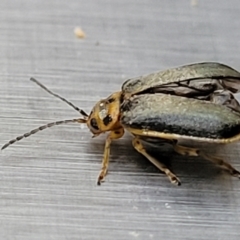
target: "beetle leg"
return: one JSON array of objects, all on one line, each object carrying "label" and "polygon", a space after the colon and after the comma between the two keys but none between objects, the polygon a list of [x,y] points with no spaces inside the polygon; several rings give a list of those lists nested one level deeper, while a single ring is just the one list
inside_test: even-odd
[{"label": "beetle leg", "polygon": [[233,176],[240,178],[240,172],[233,167],[227,162],[220,158],[210,155],[200,152],[199,155],[208,160],[209,160],[217,165],[221,168],[226,170]]},{"label": "beetle leg", "polygon": [[222,159],[211,155],[206,154],[200,151],[199,149],[182,146],[176,144],[174,145],[173,146],[174,150],[178,153],[185,156],[200,156],[208,160],[209,160],[217,165],[221,168],[225,169],[226,170],[232,175],[240,178],[240,172],[234,168],[228,163]]},{"label": "beetle leg", "polygon": [[193,148],[191,148],[175,144],[173,146],[174,151],[180,154],[180,155],[187,156],[199,156],[199,151],[200,153],[199,149]]},{"label": "beetle leg", "polygon": [[122,128],[115,130],[110,132],[107,138],[105,143],[104,154],[102,162],[102,167],[100,173],[98,177],[97,184],[100,185],[103,181],[107,173],[108,169],[109,162],[110,148],[111,143],[113,139],[117,139],[122,137],[124,133],[124,129]]},{"label": "beetle leg", "polygon": [[160,170],[165,173],[171,182],[172,183],[176,185],[181,185],[181,183],[177,176],[172,173],[167,167],[167,166],[160,162],[150,155],[149,155],[138,137],[135,137],[132,142],[133,145],[136,150],[143,155],[152,163]]}]

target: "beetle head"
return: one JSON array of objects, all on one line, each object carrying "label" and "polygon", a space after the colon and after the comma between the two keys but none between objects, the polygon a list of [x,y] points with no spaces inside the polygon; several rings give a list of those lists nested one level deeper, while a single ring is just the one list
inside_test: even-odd
[{"label": "beetle head", "polygon": [[91,132],[96,136],[104,132],[116,129],[120,127],[119,118],[120,110],[121,92],[118,92],[111,95],[106,99],[101,100],[97,102],[90,114],[90,115],[87,120],[87,125]]}]

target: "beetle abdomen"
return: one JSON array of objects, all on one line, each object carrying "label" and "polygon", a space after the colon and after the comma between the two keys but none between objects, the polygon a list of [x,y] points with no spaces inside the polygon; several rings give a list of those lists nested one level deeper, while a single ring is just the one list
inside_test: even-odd
[{"label": "beetle abdomen", "polygon": [[121,117],[121,124],[125,127],[144,130],[144,129],[161,132],[190,136],[218,139],[223,139],[232,137],[240,133],[240,114],[239,114],[224,106],[219,105],[204,101],[182,97],[177,97],[172,95],[160,94],[144,94],[134,96],[127,100],[125,100],[121,107],[122,116]]}]

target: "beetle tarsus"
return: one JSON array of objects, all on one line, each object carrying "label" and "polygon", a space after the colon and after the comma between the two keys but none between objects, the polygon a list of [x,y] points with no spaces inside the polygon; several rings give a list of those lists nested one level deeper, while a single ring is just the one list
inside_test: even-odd
[{"label": "beetle tarsus", "polygon": [[149,155],[138,137],[135,137],[132,142],[133,145],[136,150],[143,155],[152,163],[161,171],[164,172],[169,179],[171,183],[178,186],[182,184],[181,183],[179,179],[176,175],[169,170],[166,165],[160,162],[150,155]]},{"label": "beetle tarsus", "polygon": [[221,168],[226,170],[233,176],[240,178],[240,172],[233,167],[229,163],[218,157],[214,156],[204,153],[200,152],[199,155],[208,160],[209,160],[214,163]]},{"label": "beetle tarsus", "polygon": [[104,176],[102,175],[102,171],[99,176],[97,181],[97,185],[100,186],[103,181],[104,183]]},{"label": "beetle tarsus", "polygon": [[181,185],[181,181],[179,180],[180,179],[175,176],[171,176],[171,179],[170,180],[172,184],[179,186]]},{"label": "beetle tarsus", "polygon": [[236,177],[238,177],[240,180],[240,172],[238,170],[234,169],[229,173],[233,176]]},{"label": "beetle tarsus", "polygon": [[107,174],[107,167],[104,168],[103,167],[98,177],[97,184],[98,185],[100,186],[103,181],[104,183],[104,179]]}]

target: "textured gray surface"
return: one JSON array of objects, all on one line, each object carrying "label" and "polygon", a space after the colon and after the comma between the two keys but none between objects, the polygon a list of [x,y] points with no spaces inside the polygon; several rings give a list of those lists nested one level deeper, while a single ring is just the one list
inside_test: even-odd
[{"label": "textured gray surface", "polygon": [[[38,126],[51,121],[72,118],[79,115],[62,102],[51,97],[28,80],[33,75],[50,88],[67,98],[86,111],[90,111],[95,102],[119,89],[125,78],[136,76],[154,71],[197,61],[220,61],[239,69],[240,37],[240,4],[238,0],[227,1],[221,0],[199,0],[197,6],[192,6],[191,2],[170,0],[154,1],[133,0],[109,1],[42,0],[38,1],[20,0],[16,1],[0,0],[0,110],[0,140],[2,144],[16,136]],[[132,149],[129,135],[113,144],[112,149],[110,171],[105,183],[101,186],[96,186],[96,178],[99,172],[103,150],[104,136],[92,140],[87,126],[69,125],[50,129],[18,143],[1,153],[0,183],[0,239],[131,239],[240,239],[240,182],[221,171],[210,163],[200,159],[180,157],[174,154],[163,158],[171,160],[171,165],[184,184],[180,187],[172,186],[164,175],[159,173],[151,164]],[[239,154],[239,143],[219,149],[218,154],[226,158],[236,167],[240,169]],[[72,30],[77,26],[81,26],[87,35],[87,39],[76,39]],[[208,151],[215,151],[210,145]]]}]

